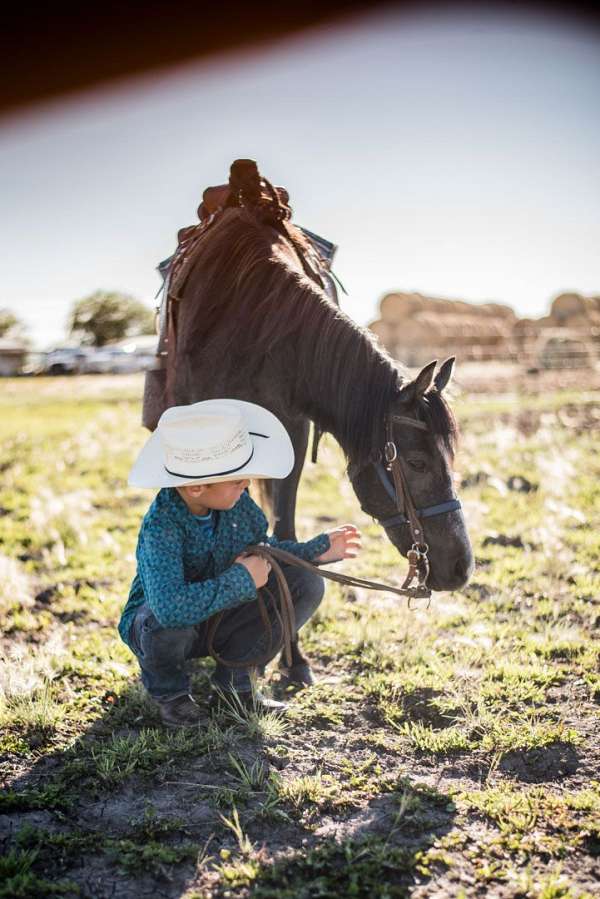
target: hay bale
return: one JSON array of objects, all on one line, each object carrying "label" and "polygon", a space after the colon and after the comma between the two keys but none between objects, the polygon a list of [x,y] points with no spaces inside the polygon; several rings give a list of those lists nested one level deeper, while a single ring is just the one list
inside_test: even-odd
[{"label": "hay bale", "polygon": [[459,315],[481,318],[498,319],[512,321],[516,320],[516,315],[510,307],[495,303],[472,304],[461,300],[427,296],[417,293],[410,293],[394,292],[384,296],[380,302],[380,318],[389,323],[398,323],[424,312],[432,313],[436,316]]},{"label": "hay bale", "polygon": [[432,312],[419,314],[417,320],[424,325],[432,335],[433,340],[438,333],[444,342],[457,342],[462,345],[474,342],[491,343],[502,342],[510,336],[510,329],[504,320],[482,316],[457,313],[438,315]]},{"label": "hay bale", "polygon": [[387,322],[379,319],[372,322],[367,326],[372,333],[374,333],[379,341],[384,347],[389,348],[393,341],[394,333],[394,327]]},{"label": "hay bale", "polygon": [[537,337],[540,333],[541,329],[539,321],[528,318],[523,318],[518,320],[514,323],[512,331],[514,336],[519,338],[528,337]]},{"label": "hay bale", "polygon": [[512,329],[517,316],[511,308],[498,303],[473,304],[458,300],[427,296],[417,293],[394,292],[384,296],[380,303],[380,318],[369,325],[387,351],[409,364],[420,364],[422,360],[449,354],[460,348],[462,358],[486,358],[499,353],[505,354],[512,351]]},{"label": "hay bale", "polygon": [[600,296],[584,296],[573,292],[561,294],[555,298],[551,305],[550,319],[553,327],[567,327],[575,331],[587,332],[591,328],[600,327]]},{"label": "hay bale", "polygon": [[400,344],[415,343],[426,346],[443,339],[444,334],[443,323],[441,319],[423,313],[411,319],[407,319],[397,326],[395,330],[395,341]]},{"label": "hay bale", "polygon": [[514,323],[517,319],[515,311],[509,306],[503,304],[489,302],[473,307],[483,312],[491,317],[501,319],[511,323]]},{"label": "hay bale", "polygon": [[408,318],[412,317],[423,305],[423,299],[420,295],[408,293],[391,293],[384,296],[380,302],[380,318],[387,323],[392,324],[402,322]]},{"label": "hay bale", "polygon": [[553,301],[551,305],[550,316],[554,320],[555,324],[564,322],[575,316],[585,316],[587,312],[585,298],[579,294],[572,292],[558,295]]}]

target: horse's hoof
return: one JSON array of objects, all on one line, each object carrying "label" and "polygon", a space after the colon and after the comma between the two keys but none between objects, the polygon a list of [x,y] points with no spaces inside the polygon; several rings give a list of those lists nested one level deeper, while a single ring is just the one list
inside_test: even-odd
[{"label": "horse's hoof", "polygon": [[309,663],[300,663],[288,668],[289,667],[279,666],[280,677],[279,684],[282,689],[294,688],[299,689],[314,685],[316,680]]}]

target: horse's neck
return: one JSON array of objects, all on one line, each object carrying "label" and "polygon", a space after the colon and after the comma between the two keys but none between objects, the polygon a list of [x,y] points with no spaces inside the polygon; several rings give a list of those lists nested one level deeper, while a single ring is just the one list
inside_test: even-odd
[{"label": "horse's neck", "polygon": [[[345,450],[361,450],[374,433],[388,408],[398,376],[392,359],[379,348],[370,332],[355,323],[329,299],[321,288],[311,292],[298,288],[298,296],[294,298],[292,285],[288,296],[282,291],[270,307],[268,315],[287,317],[285,334],[262,359],[259,370],[238,385],[239,373],[226,364],[221,353],[222,344],[219,333],[196,359],[196,367],[182,365],[182,395],[197,398],[201,394],[232,390],[232,377],[236,385],[233,389],[243,397],[264,403],[286,417],[308,416],[322,430],[332,433]],[[304,269],[293,245],[281,235],[270,233],[269,260],[271,265],[279,255],[281,267],[305,279]],[[220,323],[224,343],[230,339],[236,311],[229,309],[230,320]],[[205,388],[188,382],[193,377],[201,381],[207,379]],[[193,277],[187,292],[194,294]],[[197,306],[191,309],[190,315],[198,314]],[[301,305],[294,309],[295,300]]]},{"label": "horse's neck", "polygon": [[391,357],[380,349],[371,333],[356,323],[329,300],[326,304],[320,303],[315,317],[319,322],[318,333],[308,329],[297,338],[296,345],[281,346],[280,365],[289,369],[290,360],[295,359],[297,375],[294,397],[297,410],[310,419],[323,431],[329,431],[350,455],[353,443],[352,432],[365,428],[373,432],[379,427],[397,389],[400,377],[397,367]]},{"label": "horse's neck", "polygon": [[[307,352],[301,355],[310,362],[310,348],[314,351],[315,357],[311,370],[311,377],[301,379],[305,389],[301,391],[299,398],[316,424],[331,432],[337,437],[344,429],[348,419],[349,409],[339,403],[340,396],[344,394],[348,384],[350,368],[351,374],[353,407],[366,410],[373,404],[374,394],[387,386],[393,388],[398,382],[399,376],[398,369],[391,357],[382,351],[369,331],[355,322],[330,301],[326,308],[320,307],[325,327],[334,341],[342,346],[347,358],[341,360],[324,367],[321,358],[315,358],[322,353],[322,347],[319,340],[311,341]],[[303,268],[295,250],[289,242],[282,238],[276,247],[290,266],[303,275]],[[355,367],[359,359],[363,368]],[[330,349],[335,353],[335,346]]]}]

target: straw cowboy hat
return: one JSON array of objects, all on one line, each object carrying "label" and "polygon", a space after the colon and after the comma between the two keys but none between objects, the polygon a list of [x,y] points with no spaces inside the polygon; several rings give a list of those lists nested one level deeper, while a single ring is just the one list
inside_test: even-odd
[{"label": "straw cowboy hat", "polygon": [[128,485],[136,487],[172,487],[195,483],[207,484],[246,478],[285,478],[292,470],[294,463],[294,450],[288,433],[276,416],[266,409],[254,403],[229,399],[213,399],[188,405],[171,407],[161,415],[157,427],[139,453],[128,478]]}]

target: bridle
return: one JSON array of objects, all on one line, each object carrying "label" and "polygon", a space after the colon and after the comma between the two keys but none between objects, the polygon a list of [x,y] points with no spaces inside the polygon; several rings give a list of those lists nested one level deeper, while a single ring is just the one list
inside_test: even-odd
[{"label": "bridle", "polygon": [[[277,581],[280,605],[279,609],[270,591],[265,591],[271,598],[275,615],[281,625],[283,651],[287,666],[292,667],[292,643],[297,639],[294,605],[286,579],[280,566],[283,562],[318,573],[324,577],[345,585],[393,593],[407,597],[409,610],[414,599],[426,599],[429,608],[432,592],[426,583],[429,572],[428,547],[422,539],[422,527],[420,519],[456,511],[462,507],[457,498],[421,509],[416,509],[412,500],[402,465],[393,436],[393,422],[398,421],[423,430],[429,430],[423,422],[405,416],[387,415],[385,422],[386,441],[382,455],[386,462],[385,467],[379,460],[374,463],[379,476],[386,490],[395,502],[398,513],[379,522],[384,528],[408,523],[414,543],[407,554],[409,570],[401,587],[387,585],[354,576],[326,570],[281,549],[262,544],[247,546],[247,552],[263,557],[271,563]],[[220,612],[209,619],[207,630],[207,644],[210,655],[219,663],[234,667],[245,667],[266,664],[273,656],[272,628],[262,592],[258,591],[258,604],[268,641],[267,652],[255,659],[239,661],[222,659],[215,647],[215,635],[224,613]],[[393,484],[389,480],[386,470],[391,472]],[[361,506],[367,514],[371,514]]]},{"label": "bridle", "polygon": [[[461,502],[456,498],[440,503],[418,509],[415,506],[410,493],[402,459],[398,452],[393,433],[393,422],[399,422],[424,431],[428,431],[427,425],[420,420],[401,415],[387,414],[385,421],[385,445],[379,459],[373,463],[377,474],[386,491],[395,504],[397,511],[394,515],[377,521],[385,528],[401,525],[409,525],[413,545],[407,554],[409,570],[402,586],[407,587],[417,578],[417,586],[426,590],[426,583],[429,573],[428,545],[423,539],[422,519],[449,513],[461,509]],[[388,471],[392,477],[390,482]],[[361,506],[366,513],[370,513]],[[380,459],[385,459],[385,464]]]}]

